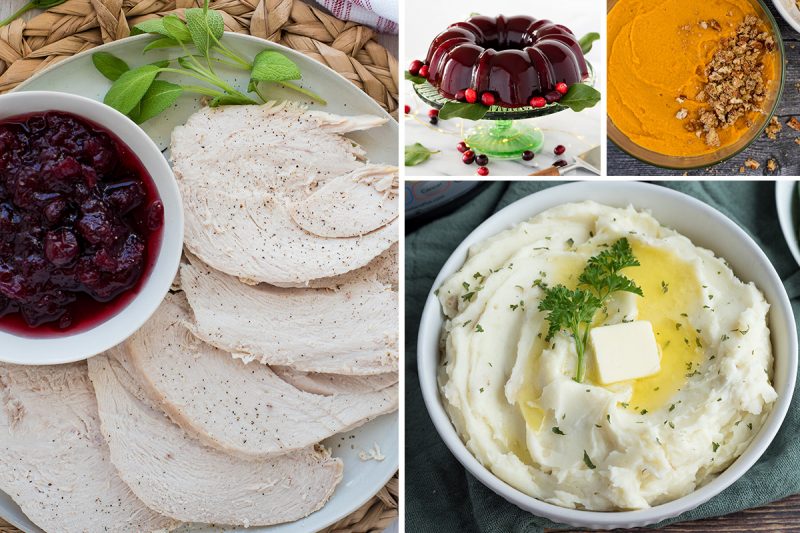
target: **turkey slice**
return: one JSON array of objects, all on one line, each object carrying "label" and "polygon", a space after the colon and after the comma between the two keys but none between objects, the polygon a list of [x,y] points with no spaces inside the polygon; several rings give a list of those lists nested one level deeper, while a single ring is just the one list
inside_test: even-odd
[{"label": "turkey slice", "polygon": [[289,210],[292,218],[297,225],[308,232],[321,237],[355,237],[372,232],[388,224],[398,216],[398,167],[367,165],[346,175],[339,176],[330,180],[305,198],[290,205]]},{"label": "turkey slice", "polygon": [[144,505],[120,478],[110,460],[110,451],[103,438],[95,395],[87,373],[86,362],[54,366],[21,366],[0,364],[0,489],[9,494],[31,520],[44,530],[51,531],[89,532],[102,531],[109,532],[150,531],[173,528],[178,525],[174,520],[158,514]]},{"label": "turkey slice", "polygon": [[278,376],[298,389],[310,393],[328,396],[340,394],[360,394],[379,391],[398,383],[398,373],[389,373],[370,376],[352,376],[298,371],[288,367],[275,366],[271,368]]},{"label": "turkey slice", "polygon": [[181,266],[181,284],[193,312],[192,330],[199,338],[248,362],[255,360],[264,364],[290,366],[300,371],[353,375],[371,375],[397,371],[398,362],[397,331],[397,293],[378,281],[365,279],[344,285],[334,290],[279,288],[264,284],[251,286],[205,265],[195,257],[187,253],[188,263]]},{"label": "turkey slice", "polygon": [[397,219],[363,236],[340,238],[322,237],[306,231],[293,221],[288,206],[303,201],[328,182],[364,168],[365,151],[340,133],[380,126],[386,119],[368,116],[344,117],[321,112],[311,112],[295,104],[283,103],[260,106],[233,106],[201,109],[173,131],[171,150],[174,171],[183,197],[185,213],[185,242],[189,250],[213,267],[250,283],[266,282],[278,285],[304,285],[310,280],[338,275],[364,266],[399,239]]},{"label": "turkey slice", "polygon": [[225,452],[243,457],[272,457],[309,446],[337,433],[348,431],[380,415],[396,410],[398,401],[397,385],[379,391],[360,394],[324,396],[303,392],[280,378],[266,365],[245,363],[193,336],[184,325],[191,319],[183,295],[169,295],[156,313],[140,330],[124,343],[124,348],[144,387],[174,421],[208,445]]},{"label": "turkey slice", "polygon": [[310,288],[336,288],[347,284],[365,280],[375,280],[391,288],[398,292],[399,265],[398,252],[398,245],[394,244],[388,249],[365,266],[347,273],[337,276],[316,279],[308,282],[302,286]]},{"label": "turkey slice", "polygon": [[[111,459],[122,477],[135,493],[150,507],[179,520],[245,526],[268,525],[297,520],[321,508],[330,497],[342,477],[343,464],[320,447],[310,447],[271,459],[247,460],[231,456],[206,446],[190,436],[167,418],[142,389],[137,377],[129,371],[124,350],[116,348],[106,354],[94,357],[89,362],[89,372],[96,391],[105,437],[111,449]],[[129,527],[127,531],[142,530]]]}]

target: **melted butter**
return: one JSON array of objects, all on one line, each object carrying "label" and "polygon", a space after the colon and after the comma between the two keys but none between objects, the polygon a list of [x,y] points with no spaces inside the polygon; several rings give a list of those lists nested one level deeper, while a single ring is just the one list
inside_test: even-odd
[{"label": "melted butter", "polygon": [[632,241],[633,252],[642,266],[626,269],[624,274],[636,282],[643,290],[644,298],[637,298],[638,320],[649,320],[653,326],[661,357],[660,371],[654,375],[633,381],[633,394],[629,405],[630,409],[653,411],[667,404],[669,400],[687,381],[687,375],[698,369],[705,356],[697,334],[685,314],[690,309],[702,304],[702,289],[693,266],[666,250],[645,245]]}]

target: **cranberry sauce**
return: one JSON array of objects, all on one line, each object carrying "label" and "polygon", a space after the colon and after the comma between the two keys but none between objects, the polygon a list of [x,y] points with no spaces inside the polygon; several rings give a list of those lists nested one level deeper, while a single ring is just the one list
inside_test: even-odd
[{"label": "cranberry sauce", "polygon": [[51,111],[0,120],[0,329],[24,335],[51,335],[88,329],[115,314],[133,298],[154,264],[160,245],[163,226],[163,207],[153,181],[135,154],[117,137],[100,126],[68,113]]}]

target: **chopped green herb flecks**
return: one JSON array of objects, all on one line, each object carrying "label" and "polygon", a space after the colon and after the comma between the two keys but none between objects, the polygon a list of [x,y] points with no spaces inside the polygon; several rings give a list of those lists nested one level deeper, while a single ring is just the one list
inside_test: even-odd
[{"label": "chopped green herb flecks", "polygon": [[586,466],[590,469],[595,469],[596,467],[591,460],[587,452],[584,449],[584,453],[583,460]]},{"label": "chopped green herb flecks", "polygon": [[480,333],[484,332],[484,331],[483,327],[479,324],[477,324],[475,330],[476,332]]},{"label": "chopped green herb flecks", "polygon": [[554,434],[561,435],[565,435],[565,433],[561,431],[559,427],[558,426],[554,426],[553,428],[552,426],[552,431]]}]

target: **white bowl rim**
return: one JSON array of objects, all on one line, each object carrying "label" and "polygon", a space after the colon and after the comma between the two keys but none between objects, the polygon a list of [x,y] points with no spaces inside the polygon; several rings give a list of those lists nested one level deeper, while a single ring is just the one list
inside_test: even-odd
[{"label": "white bowl rim", "polygon": [[790,8],[783,3],[783,0],[772,0],[772,3],[775,7],[778,12],[787,24],[791,26],[795,31],[800,32],[800,9],[798,12],[797,17],[792,16],[792,15],[789,11]]},{"label": "white bowl rim", "polygon": [[795,261],[800,265],[800,235],[794,221],[792,210],[792,206],[794,202],[800,200],[800,193],[798,190],[798,182],[793,180],[780,180],[775,182],[775,194],[776,208],[783,235]]},{"label": "white bowl rim", "polygon": [[[417,365],[421,389],[428,413],[438,433],[456,459],[483,484],[508,501],[526,511],[554,521],[580,527],[611,528],[644,526],[677,516],[706,502],[732,484],[751,468],[771,443],[781,426],[791,402],[798,366],[798,343],[793,311],[783,283],[766,255],[747,233],[725,215],[709,205],[681,192],[658,185],[639,182],[574,182],[544,189],[513,202],[488,218],[473,230],[452,253],[442,267],[430,290],[421,316],[417,347]],[[468,450],[459,437],[441,403],[436,371],[439,359],[438,348],[432,355],[428,347],[433,339],[438,339],[443,321],[439,302],[434,292],[446,278],[462,266],[469,246],[509,227],[509,215],[522,204],[538,202],[547,197],[557,197],[570,192],[575,198],[560,203],[591,199],[587,190],[595,186],[611,186],[629,189],[627,197],[634,198],[637,192],[650,191],[673,197],[716,218],[749,247],[754,255],[753,260],[762,263],[772,284],[779,288],[779,301],[770,301],[771,309],[779,308],[790,323],[788,344],[788,380],[760,431],[745,451],[728,468],[707,484],[678,499],[646,509],[614,512],[605,512],[570,509],[551,504],[527,495],[504,482],[480,463]],[[513,224],[529,219],[542,211],[531,210],[523,218],[513,217]],[[499,219],[506,223],[494,226],[494,221]]]},{"label": "white bowl rim", "polygon": [[0,329],[0,341],[3,345],[0,355],[0,362],[24,365],[41,365],[69,363],[84,360],[115,346],[137,331],[159,307],[170,288],[179,267],[183,246],[184,215],[181,196],[172,170],[160,150],[145,132],[129,118],[103,103],[82,96],[54,91],[28,91],[24,92],[11,92],[0,96],[0,102],[8,105],[2,118],[50,110],[67,112],[94,122],[115,134],[139,159],[153,179],[164,206],[165,222],[155,262],[140,288],[130,301],[113,315],[90,328],[78,332],[44,337],[22,336]]}]

